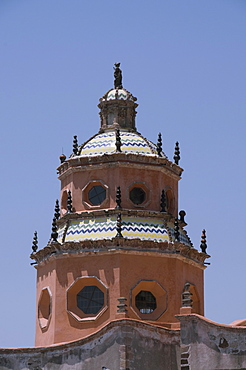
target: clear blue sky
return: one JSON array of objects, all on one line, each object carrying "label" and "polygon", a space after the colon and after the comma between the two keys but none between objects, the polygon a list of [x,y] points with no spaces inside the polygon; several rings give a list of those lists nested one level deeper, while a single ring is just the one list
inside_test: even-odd
[{"label": "clear blue sky", "polygon": [[158,131],[162,131],[164,152],[172,159],[175,141],[179,140],[181,149],[181,165],[185,170],[180,185],[180,209],[186,210],[187,231],[195,246],[199,248],[201,229],[207,229],[208,252],[212,257],[205,273],[206,316],[213,321],[229,323],[236,319],[246,318],[245,264],[246,250],[245,246],[246,202],[245,192],[246,78],[246,2],[242,0],[158,0],[90,1],[74,0],[0,0],[0,83],[1,161],[0,224],[1,248],[0,271],[1,300],[0,315],[0,346],[30,346],[34,344],[36,271],[29,263],[33,233],[37,228],[40,248],[45,246],[50,236],[54,205],[59,195],[59,183],[56,172],[62,148],[66,155],[71,154],[73,135],[78,135],[80,144],[97,132],[99,127],[98,100],[113,84],[113,63],[120,61],[123,72],[123,85],[138,98],[137,129],[146,137],[156,143]]}]

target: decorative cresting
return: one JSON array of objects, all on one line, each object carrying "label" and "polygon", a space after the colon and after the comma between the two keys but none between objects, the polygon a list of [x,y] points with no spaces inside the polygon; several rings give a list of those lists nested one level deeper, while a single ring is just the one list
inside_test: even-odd
[{"label": "decorative cresting", "polygon": [[115,64],[116,67],[114,73],[115,80],[114,81],[114,89],[110,89],[100,100],[100,102],[98,106],[100,110],[101,126],[101,131],[114,128],[123,128],[130,129],[135,131],[136,129],[135,123],[136,109],[138,105],[136,102],[137,98],[136,98],[128,91],[122,87],[122,73],[119,67],[120,63]]}]

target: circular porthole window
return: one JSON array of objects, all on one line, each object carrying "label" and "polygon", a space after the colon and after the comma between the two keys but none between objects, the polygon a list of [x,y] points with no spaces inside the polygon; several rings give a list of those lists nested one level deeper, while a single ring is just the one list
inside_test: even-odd
[{"label": "circular porthole window", "polygon": [[156,308],[157,307],[156,303],[156,299],[154,295],[149,291],[142,290],[136,295],[135,300],[135,304],[139,311],[142,313],[148,314],[153,312]]},{"label": "circular porthole window", "polygon": [[89,190],[88,194],[89,202],[93,205],[98,205],[102,203],[105,200],[106,196],[106,189],[100,185],[95,185]]},{"label": "circular porthole window", "polygon": [[145,192],[142,188],[138,187],[135,187],[130,190],[129,197],[132,202],[137,205],[141,204],[145,201],[146,197],[146,193]]},{"label": "circular porthole window", "polygon": [[84,314],[96,314],[100,311],[104,304],[104,293],[96,286],[85,286],[77,295],[77,304],[78,308],[82,310]]}]

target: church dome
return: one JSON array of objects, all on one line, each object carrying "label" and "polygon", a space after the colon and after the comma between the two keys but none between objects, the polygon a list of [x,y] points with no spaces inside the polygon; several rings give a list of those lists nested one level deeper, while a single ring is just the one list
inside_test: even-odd
[{"label": "church dome", "polygon": [[111,89],[104,95],[102,99],[107,101],[114,100],[126,100],[135,101],[137,100],[130,92],[123,88],[121,89]]},{"label": "church dome", "polygon": [[[158,156],[157,149],[155,144],[143,137],[137,132],[130,132],[126,130],[120,129],[118,132],[120,137],[121,145],[120,149],[122,153],[128,154],[134,154],[152,156]],[[112,154],[117,151],[116,144],[116,130],[106,131],[107,132],[97,134],[90,139],[80,147],[78,155],[83,157],[103,155],[106,154]],[[166,155],[161,151],[161,157],[166,157]]]}]

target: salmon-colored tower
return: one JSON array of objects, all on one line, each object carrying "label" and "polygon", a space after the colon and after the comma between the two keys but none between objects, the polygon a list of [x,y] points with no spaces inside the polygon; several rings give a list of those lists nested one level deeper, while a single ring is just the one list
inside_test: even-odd
[{"label": "salmon-colored tower", "polygon": [[[183,298],[192,296],[193,305],[190,311],[203,315],[204,309],[203,272],[205,268],[204,261],[208,256],[205,252],[198,252],[193,246],[185,230],[184,211],[178,211],[178,184],[182,171],[178,163],[180,159],[178,143],[176,143],[174,162],[170,161],[164,153],[160,133],[156,146],[137,132],[135,123],[137,100],[131,93],[122,87],[121,71],[117,62],[115,70],[115,86],[103,95],[98,106],[100,110],[100,131],[79,147],[76,136],[74,139],[73,152],[67,160],[65,156],[60,156],[61,162],[58,171],[61,184],[61,210],[56,209],[50,243],[44,248],[31,254],[36,263],[37,275],[37,303],[36,346],[46,346],[56,343],[72,341],[89,336],[108,324],[120,320],[143,321],[149,324],[169,328],[178,328],[179,323],[175,316],[179,314]],[[185,288],[187,294],[182,294]]]}]

